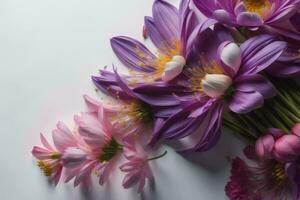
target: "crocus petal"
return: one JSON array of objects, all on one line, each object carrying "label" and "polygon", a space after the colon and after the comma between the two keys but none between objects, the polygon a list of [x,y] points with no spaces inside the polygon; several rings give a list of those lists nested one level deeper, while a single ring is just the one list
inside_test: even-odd
[{"label": "crocus petal", "polygon": [[293,26],[300,32],[300,13],[299,12],[297,13],[290,18],[290,21]]},{"label": "crocus petal", "polygon": [[234,95],[229,103],[229,106],[230,110],[236,113],[247,113],[262,106],[264,102],[264,97],[259,93],[255,91],[256,92],[246,92],[236,91]]},{"label": "crocus petal", "polygon": [[111,96],[114,97],[117,95],[120,99],[125,100],[131,100],[132,98],[131,96],[121,89],[119,85],[117,80],[116,75],[114,72],[112,72],[105,70],[100,70],[100,76],[92,76],[92,80],[98,89],[99,89],[106,94]]},{"label": "crocus petal", "polygon": [[236,74],[240,67],[241,63],[241,50],[237,44],[236,43],[232,43],[224,42],[226,43],[220,51],[220,58],[224,65],[230,69],[230,71],[233,71],[234,75]]},{"label": "crocus petal", "polygon": [[[195,40],[191,38],[190,37],[197,26],[199,23],[198,18],[194,11],[188,8],[185,15],[181,17],[183,19],[181,27],[181,38],[182,50],[181,54],[186,58],[189,53],[190,49],[187,47],[188,39]],[[188,1],[182,1],[182,4],[184,4],[184,2],[190,2]]]},{"label": "crocus petal", "polygon": [[[196,55],[200,55],[198,54],[199,50],[198,51],[199,47],[198,45],[197,48],[193,48],[194,44],[198,43],[200,40],[200,46],[203,42],[203,46],[206,47],[215,47],[217,50],[217,45],[218,43],[216,41],[216,34],[215,34],[208,28],[216,24],[218,21],[214,19],[206,19],[198,24],[194,29],[190,35],[186,43],[186,49],[190,49],[194,50],[194,52],[190,50],[188,55],[191,54],[190,56]],[[210,44],[205,44],[204,40],[205,41],[209,43]],[[212,52],[213,51],[216,49],[212,48]]]},{"label": "crocus petal", "polygon": [[287,175],[292,186],[293,198],[294,200],[298,200],[300,197],[300,175],[299,168],[297,164],[298,163],[287,163],[285,166],[285,171]]},{"label": "crocus petal", "polygon": [[263,136],[258,139],[257,139],[255,147],[256,151],[256,153],[260,159],[267,159],[271,158],[272,152],[275,142],[274,137],[271,135],[267,135]]},{"label": "crocus petal", "polygon": [[241,45],[242,55],[242,62],[241,67],[239,71],[239,74],[255,74],[265,69],[273,63],[282,53],[286,48],[286,43],[284,42],[279,41],[275,41],[273,37],[268,35],[261,35],[249,39]]},{"label": "crocus petal", "polygon": [[[174,40],[178,40],[180,37],[180,29],[179,25],[180,25],[178,9],[169,3],[165,1],[161,0],[155,0],[154,4],[153,5],[153,11],[152,9],[154,24],[155,22],[156,27],[164,38],[168,45],[169,46],[174,48]],[[161,44],[160,48],[158,49],[163,49],[165,48],[165,44]]]},{"label": "crocus petal", "polygon": [[229,14],[226,10],[220,9],[216,10],[213,13],[213,17],[217,20],[222,23],[229,24],[230,24],[232,20],[231,19]]},{"label": "crocus petal", "polygon": [[238,77],[235,81],[235,87],[234,85],[235,90],[241,91],[244,92],[253,92],[255,91],[259,93],[266,99],[274,97],[277,93],[277,91],[271,82],[260,74],[257,74],[253,75],[247,75]]},{"label": "crocus petal", "polygon": [[178,152],[184,154],[192,152],[203,152],[208,150],[214,146],[217,142],[218,141],[221,134],[220,128],[221,126],[222,121],[223,105],[222,103],[217,103],[219,104],[215,104],[211,107],[209,112],[205,115],[203,115],[207,118],[204,118],[198,126],[198,129],[194,131],[194,133],[184,138],[180,141],[180,148]]},{"label": "crocus petal", "polygon": [[[144,22],[146,31],[147,31],[151,40],[156,47],[159,48],[163,45],[162,44],[168,45],[169,44],[165,44],[166,39],[164,37],[159,31],[156,26],[152,17],[145,17]],[[172,48],[169,46],[167,46],[167,49],[161,49],[162,53],[166,54],[170,53],[167,50]]]},{"label": "crocus petal", "polygon": [[170,81],[174,79],[176,77],[182,72],[184,65],[178,64],[177,62],[171,61],[172,62],[168,62],[165,67],[166,67],[164,72],[162,76],[162,80],[166,82]]},{"label": "crocus petal", "polygon": [[210,17],[212,14],[212,10],[215,10],[216,8],[216,6],[215,1],[209,0],[195,0],[193,1],[196,6],[202,13],[208,17]]},{"label": "crocus petal", "polygon": [[124,65],[131,69],[144,72],[151,72],[154,70],[153,66],[156,59],[155,55],[150,52],[143,44],[134,39],[128,37],[122,36],[118,36],[120,37],[115,37],[111,39],[111,44],[112,48],[116,55]]},{"label": "crocus petal", "polygon": [[257,27],[263,25],[263,21],[259,15],[255,13],[245,12],[240,13],[237,17],[237,23],[241,25],[246,26]]}]

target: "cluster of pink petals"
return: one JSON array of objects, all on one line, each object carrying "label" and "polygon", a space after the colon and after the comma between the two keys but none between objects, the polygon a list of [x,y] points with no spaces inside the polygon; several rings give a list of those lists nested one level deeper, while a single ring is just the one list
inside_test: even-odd
[{"label": "cluster of pink petals", "polygon": [[266,159],[275,159],[279,161],[280,162],[285,162],[283,163],[294,161],[300,154],[300,124],[297,124],[292,128],[290,133],[286,133],[278,129],[269,129],[269,133],[268,134],[261,137],[256,141],[256,152],[259,158],[263,160]]},{"label": "cluster of pink petals", "polygon": [[138,193],[141,193],[144,187],[146,180],[146,179],[153,180],[153,175],[148,162],[149,161],[143,149],[136,145],[136,141],[132,135],[128,136],[123,139],[124,143],[124,154],[127,160],[122,166],[120,166],[121,171],[125,172],[126,174],[122,184],[124,188],[129,188],[135,185],[138,185]]},{"label": "cluster of pink petals", "polygon": [[71,131],[64,123],[59,122],[56,129],[52,133],[55,148],[50,145],[41,133],[41,141],[44,147],[33,146],[32,154],[38,159],[38,164],[45,174],[50,177],[56,185],[59,181],[64,170],[64,181],[67,182],[74,180],[74,186],[82,185],[86,186],[90,185],[92,174],[97,174],[99,177],[99,184],[102,185],[108,181],[111,173],[117,165],[125,174],[123,182],[123,188],[129,188],[138,185],[138,193],[142,192],[147,179],[152,180],[153,176],[149,165],[147,153],[143,146],[137,138],[135,134],[131,132],[127,133],[127,129],[116,129],[117,124],[112,123],[111,117],[119,111],[116,107],[121,105],[112,106],[96,101],[88,96],[84,96],[88,111],[74,116],[75,126],[74,131]]}]

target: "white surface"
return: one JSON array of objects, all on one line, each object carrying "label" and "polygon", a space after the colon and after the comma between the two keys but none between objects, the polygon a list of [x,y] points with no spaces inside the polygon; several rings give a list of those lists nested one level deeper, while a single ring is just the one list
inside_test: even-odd
[{"label": "white surface", "polygon": [[141,34],[144,15],[150,15],[152,0],[0,0],[0,85],[1,89],[0,120],[0,200],[18,200],[22,199],[35,200],[100,200],[133,200],[137,199],[156,200],[221,200],[226,199],[223,189],[228,176],[230,164],[226,157],[232,155],[236,146],[242,146],[229,136],[223,136],[216,149],[204,155],[198,155],[190,159],[186,159],[170,150],[168,156],[153,163],[153,169],[156,179],[156,183],[152,190],[148,188],[142,196],[137,195],[133,190],[123,190],[120,185],[122,178],[118,172],[108,185],[102,188],[95,182],[90,191],[83,191],[79,188],[73,189],[71,184],[60,184],[55,188],[49,184],[36,165],[30,153],[32,146],[39,143],[39,132],[43,131],[48,137],[59,119],[72,125],[72,115],[80,112],[84,106],[81,94],[95,94],[94,88],[88,76],[97,73],[98,69],[113,62],[118,63],[110,48],[109,37],[122,34],[142,39]]}]

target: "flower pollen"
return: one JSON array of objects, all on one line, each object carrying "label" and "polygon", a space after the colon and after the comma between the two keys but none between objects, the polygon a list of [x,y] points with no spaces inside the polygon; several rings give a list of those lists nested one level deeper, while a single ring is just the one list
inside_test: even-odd
[{"label": "flower pollen", "polygon": [[269,0],[243,0],[243,2],[245,9],[249,12],[255,13],[263,17],[266,16],[267,12],[270,10],[271,6],[271,4]]},{"label": "flower pollen", "polygon": [[[172,47],[168,47],[168,45],[164,44],[161,45],[160,49],[156,54],[156,59],[148,58],[147,57],[148,62],[140,62],[139,65],[141,67],[149,68],[153,70],[151,73],[146,73],[139,71],[139,72],[132,70],[128,72],[135,78],[130,80],[130,84],[132,85],[136,85],[139,81],[139,79],[141,79],[145,82],[152,82],[158,79],[160,79],[163,74],[165,70],[166,64],[172,60],[173,56],[180,55],[181,51],[181,44],[179,40],[175,39],[173,43]],[[138,46],[135,51],[135,54],[140,58],[144,60],[147,56],[139,50]]]},{"label": "flower pollen", "polygon": [[46,163],[45,161],[39,160],[37,166],[38,164],[38,166],[44,173],[44,175],[48,177],[52,175],[53,171],[52,167],[51,165]]}]

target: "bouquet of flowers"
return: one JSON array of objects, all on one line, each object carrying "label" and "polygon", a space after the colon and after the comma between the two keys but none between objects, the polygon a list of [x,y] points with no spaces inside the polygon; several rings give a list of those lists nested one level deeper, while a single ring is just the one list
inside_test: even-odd
[{"label": "bouquet of flowers", "polygon": [[94,84],[107,97],[96,99],[83,95],[87,110],[74,117],[75,126],[71,129],[60,121],[52,133],[54,146],[41,134],[42,147],[37,146],[33,147],[32,153],[38,160],[38,165],[51,180],[56,184],[63,178],[65,182],[74,181],[74,186],[82,185],[87,186],[91,184],[91,175],[99,176],[99,185],[105,184],[117,166],[124,174],[123,188],[137,187],[137,192],[142,192],[146,183],[154,180],[149,163],[166,155],[168,152],[158,152],[157,147],[167,141],[183,156],[194,152],[204,153],[216,145],[224,128],[230,129],[238,137],[245,142],[245,159],[237,157],[232,160],[232,174],[225,188],[227,196],[233,200],[280,200],[289,199],[300,200],[300,87],[293,78],[300,75],[300,0],[181,0],[179,8],[163,0],[154,0],[152,16],[146,16],[143,29],[144,40],[151,40],[157,50],[153,53],[142,43],[132,38],[121,36],[111,38],[111,47],[118,58],[128,69],[128,74],[119,74],[117,66],[112,66],[112,70],[101,69],[99,74],[91,77]]}]

